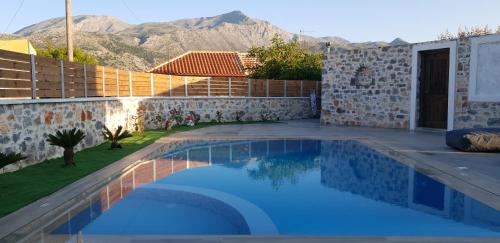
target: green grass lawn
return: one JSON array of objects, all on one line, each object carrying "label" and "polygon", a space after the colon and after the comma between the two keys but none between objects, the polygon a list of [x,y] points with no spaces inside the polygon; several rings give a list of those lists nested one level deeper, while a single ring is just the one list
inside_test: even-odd
[{"label": "green grass lawn", "polygon": [[[94,147],[85,149],[76,153],[75,158],[76,166],[63,167],[64,163],[62,158],[47,160],[41,163],[24,168],[15,172],[0,174],[0,218],[19,209],[66,186],[114,162],[119,160],[132,153],[151,144],[159,138],[178,132],[186,131],[221,124],[211,122],[209,123],[200,123],[192,127],[184,126],[175,127],[171,130],[167,131],[163,130],[153,130],[145,131],[143,136],[137,135],[125,139],[120,142],[123,146],[123,149],[109,150],[110,144],[107,142]],[[241,124],[264,123],[272,123],[272,121],[266,122],[256,122],[249,121],[245,122],[241,122],[221,123],[224,124]]]}]

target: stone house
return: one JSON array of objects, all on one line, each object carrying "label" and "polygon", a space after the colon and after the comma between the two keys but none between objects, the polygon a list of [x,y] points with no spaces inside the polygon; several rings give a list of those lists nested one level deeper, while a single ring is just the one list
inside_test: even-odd
[{"label": "stone house", "polygon": [[500,35],[489,35],[477,37],[382,47],[350,50],[336,49],[327,54],[324,60],[324,68],[322,82],[322,100],[321,123],[326,124],[412,129],[422,128],[453,129],[476,127],[491,127],[500,126]]}]

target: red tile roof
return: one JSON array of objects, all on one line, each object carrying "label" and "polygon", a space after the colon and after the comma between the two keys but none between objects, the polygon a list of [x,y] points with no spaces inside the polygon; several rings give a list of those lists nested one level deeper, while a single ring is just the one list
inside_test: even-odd
[{"label": "red tile roof", "polygon": [[191,51],[170,60],[153,68],[148,72],[163,74],[192,76],[229,77],[242,77],[246,76],[245,67],[237,52],[223,52],[201,51]]}]

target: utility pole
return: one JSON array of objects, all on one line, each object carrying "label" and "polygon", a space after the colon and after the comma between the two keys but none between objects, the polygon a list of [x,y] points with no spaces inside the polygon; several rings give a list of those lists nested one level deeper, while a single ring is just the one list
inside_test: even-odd
[{"label": "utility pole", "polygon": [[303,42],[302,44],[304,47],[305,43],[305,39],[302,38],[302,36],[306,33],[311,33],[315,31],[303,30],[299,30],[299,37],[298,41],[300,45],[301,39]]},{"label": "utility pole", "polygon": [[66,0],[66,33],[67,45],[68,59],[71,63],[73,60],[73,23],[71,13],[71,0]]}]

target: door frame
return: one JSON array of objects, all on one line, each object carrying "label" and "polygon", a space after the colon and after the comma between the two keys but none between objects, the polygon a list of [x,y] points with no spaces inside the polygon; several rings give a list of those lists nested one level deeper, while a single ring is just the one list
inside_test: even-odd
[{"label": "door frame", "polygon": [[453,130],[454,122],[455,101],[456,89],[456,83],[457,55],[457,43],[454,39],[453,41],[446,41],[429,43],[415,44],[412,48],[411,90],[410,111],[410,130],[416,130],[418,122],[417,111],[417,101],[419,86],[419,82],[418,82],[420,70],[421,56],[420,52],[422,51],[442,49],[449,49],[449,69],[448,92],[448,105],[447,128],[448,131]]}]

